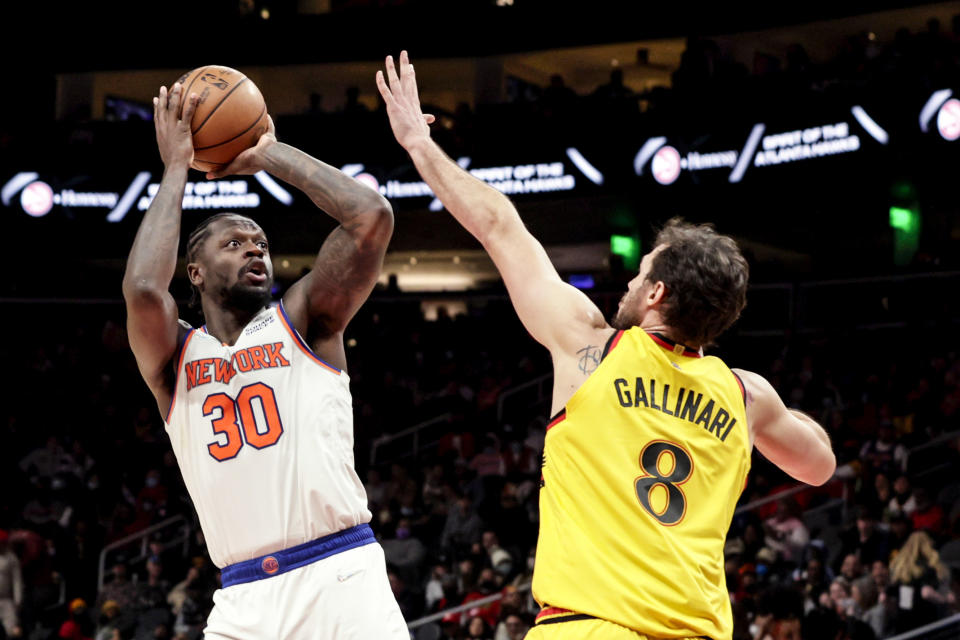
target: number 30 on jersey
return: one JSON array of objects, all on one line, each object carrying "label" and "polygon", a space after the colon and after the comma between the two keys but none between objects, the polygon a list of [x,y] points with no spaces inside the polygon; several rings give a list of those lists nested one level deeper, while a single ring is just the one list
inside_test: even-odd
[{"label": "number 30 on jersey", "polygon": [[[221,392],[209,395],[204,402],[202,409],[204,417],[212,417],[212,426],[214,434],[225,434],[226,440],[224,445],[218,440],[207,445],[208,451],[213,458],[221,462],[232,459],[237,456],[244,444],[250,445],[256,449],[262,449],[275,444],[283,433],[283,428],[274,391],[270,386],[258,382],[242,388],[235,400],[225,393]],[[255,403],[260,405],[266,429],[260,426],[259,416],[255,410]]]}]

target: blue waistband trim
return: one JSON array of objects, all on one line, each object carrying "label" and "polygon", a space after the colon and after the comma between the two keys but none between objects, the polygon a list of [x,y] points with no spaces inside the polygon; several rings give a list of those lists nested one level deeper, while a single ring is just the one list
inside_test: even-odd
[{"label": "blue waistband trim", "polygon": [[321,538],[286,549],[224,567],[221,571],[221,582],[223,588],[276,576],[344,551],[376,542],[373,532],[369,525],[364,523]]}]

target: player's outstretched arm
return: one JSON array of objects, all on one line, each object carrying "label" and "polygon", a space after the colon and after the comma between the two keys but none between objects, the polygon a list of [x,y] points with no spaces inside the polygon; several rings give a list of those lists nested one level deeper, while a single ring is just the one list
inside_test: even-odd
[{"label": "player's outstretched arm", "polygon": [[409,154],[420,175],[451,214],[483,245],[503,278],[518,316],[532,337],[555,353],[574,351],[583,347],[584,330],[609,330],[601,312],[587,296],[561,279],[542,246],[527,230],[512,202],[503,194],[469,174],[450,159],[430,137],[429,124],[431,117],[422,114],[414,71],[405,51],[401,53],[399,73],[391,57],[386,58],[386,75],[378,71],[376,81],[385,102],[392,129],[397,140]]},{"label": "player's outstretched arm", "polygon": [[179,334],[177,306],[168,290],[176,268],[183,196],[189,167],[193,159],[193,143],[189,124],[197,104],[197,96],[192,93],[184,106],[183,119],[178,118],[183,89],[178,82],[169,93],[164,86],[154,101],[154,117],[158,146],[165,168],[159,189],[140,225],[127,261],[122,287],[128,318],[127,325],[130,344],[143,377],[157,398],[161,411],[165,411],[171,390],[164,388],[165,370],[176,350]]},{"label": "player's outstretched arm", "polygon": [[802,412],[787,408],[775,390],[766,379],[759,375],[745,370],[734,369],[744,383],[747,396],[747,419],[754,436],[754,444],[764,456],[792,477],[808,484],[819,486],[828,481],[835,473],[836,461],[828,435],[817,422]]}]

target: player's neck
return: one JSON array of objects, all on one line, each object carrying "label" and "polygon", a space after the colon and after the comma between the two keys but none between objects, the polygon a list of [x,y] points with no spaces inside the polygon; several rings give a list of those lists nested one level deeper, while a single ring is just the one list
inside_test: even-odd
[{"label": "player's neck", "polygon": [[255,310],[240,309],[218,305],[204,300],[202,304],[207,333],[215,337],[223,343],[229,345],[235,344],[241,333],[253,317],[263,310],[262,306]]},{"label": "player's neck", "polygon": [[677,337],[676,331],[664,322],[661,315],[654,313],[648,313],[639,326],[648,333],[658,334],[672,342],[680,344],[694,351],[698,350],[697,345],[686,344]]}]

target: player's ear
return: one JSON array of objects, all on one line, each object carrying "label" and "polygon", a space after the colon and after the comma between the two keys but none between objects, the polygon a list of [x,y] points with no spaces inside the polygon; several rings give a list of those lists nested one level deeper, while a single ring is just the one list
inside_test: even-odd
[{"label": "player's ear", "polygon": [[667,293],[666,285],[661,281],[657,281],[647,290],[647,304],[652,307],[663,302]]},{"label": "player's ear", "polygon": [[201,288],[204,280],[204,272],[202,266],[198,261],[193,263],[188,263],[186,267],[188,277],[192,285]]}]

